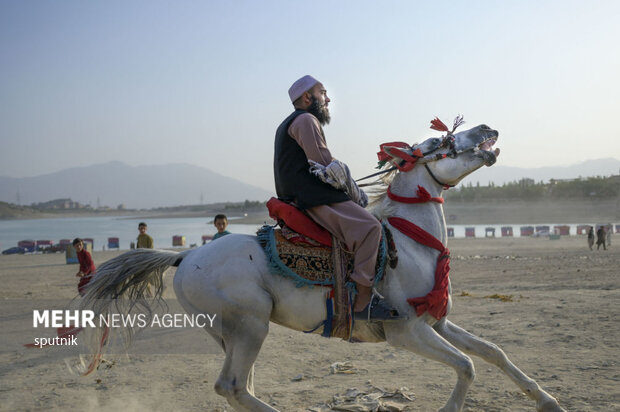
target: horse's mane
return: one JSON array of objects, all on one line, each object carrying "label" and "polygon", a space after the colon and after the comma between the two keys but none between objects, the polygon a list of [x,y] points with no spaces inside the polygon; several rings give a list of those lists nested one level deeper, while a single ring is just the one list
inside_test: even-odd
[{"label": "horse's mane", "polygon": [[[384,201],[387,199],[387,189],[396,175],[398,171],[395,169],[380,177],[369,185],[371,189],[367,191],[369,198],[369,203],[368,207],[377,218],[382,219],[391,215],[392,211],[389,203]],[[389,162],[387,166],[391,166]]]}]

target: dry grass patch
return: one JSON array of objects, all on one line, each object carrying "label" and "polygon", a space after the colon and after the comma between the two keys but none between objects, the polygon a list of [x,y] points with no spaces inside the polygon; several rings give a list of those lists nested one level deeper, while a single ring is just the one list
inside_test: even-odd
[{"label": "dry grass patch", "polygon": [[500,301],[507,302],[513,302],[513,295],[509,295],[493,294],[494,295],[489,295],[484,297],[484,298],[495,299],[502,300]]}]

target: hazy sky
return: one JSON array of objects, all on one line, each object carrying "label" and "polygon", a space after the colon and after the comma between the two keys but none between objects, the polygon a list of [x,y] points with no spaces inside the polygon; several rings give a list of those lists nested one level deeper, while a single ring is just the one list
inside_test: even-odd
[{"label": "hazy sky", "polygon": [[620,158],[620,0],[502,1],[170,1],[57,1],[0,0],[0,176],[22,177],[45,174],[66,168],[118,160],[132,165],[190,163],[273,191],[273,140],[276,127],[292,110],[286,90],[301,75],[310,74],[323,82],[331,99],[332,123],[324,129],[333,155],[350,165],[355,178],[373,172],[379,143],[402,140],[413,143],[438,134],[427,127],[435,115],[448,122],[461,113],[470,127],[484,122],[500,132],[498,165],[527,167],[560,166],[603,157]]}]

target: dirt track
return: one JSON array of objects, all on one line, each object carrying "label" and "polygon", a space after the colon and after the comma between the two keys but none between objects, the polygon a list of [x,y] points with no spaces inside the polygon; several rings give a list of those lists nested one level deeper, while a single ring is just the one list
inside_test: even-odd
[{"label": "dirt track", "polygon": [[[620,370],[618,358],[620,341],[619,302],[620,249],[615,244],[607,251],[588,251],[584,238],[568,237],[557,240],[520,238],[451,240],[449,246],[452,252],[451,274],[454,304],[450,318],[459,325],[499,345],[517,365],[549,392],[569,411],[620,411]],[[32,340],[32,329],[17,335],[7,327],[15,321],[3,311],[1,319],[5,344],[0,351],[0,410],[183,411],[187,410],[230,411],[225,401],[214,393],[213,388],[223,357],[219,354],[183,355],[141,355],[117,360],[113,367],[102,367],[95,375],[83,378],[69,374],[63,360],[39,350],[27,350],[19,345]],[[382,344],[350,344],[313,335],[309,336],[273,325],[256,364],[256,394],[282,411],[303,411],[324,404],[348,388],[366,389],[370,383],[391,390],[406,387],[415,397],[406,410],[433,411],[443,406],[455,381],[455,372],[444,366]],[[0,295],[13,311],[30,317],[25,301],[52,297],[70,300],[76,292],[75,266],[66,266],[62,255],[0,256]],[[467,397],[465,411],[535,411],[534,404],[494,367],[475,359],[477,377]],[[330,364],[349,360],[358,372],[353,374],[330,374]],[[112,257],[116,252],[96,252],[94,257],[97,264]]]}]

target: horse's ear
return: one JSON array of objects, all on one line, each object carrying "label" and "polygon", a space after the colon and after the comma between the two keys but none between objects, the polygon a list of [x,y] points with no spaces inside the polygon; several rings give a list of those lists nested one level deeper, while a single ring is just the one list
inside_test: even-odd
[{"label": "horse's ear", "polygon": [[399,157],[399,152],[403,152],[408,155],[412,155],[413,151],[411,147],[407,145],[406,147],[398,146],[384,146],[382,147],[385,152],[391,157],[394,158]]},{"label": "horse's ear", "polygon": [[399,156],[399,152],[404,152],[409,155],[412,153],[412,150],[409,148],[393,146],[384,146],[383,150],[389,157],[385,160],[393,166],[397,166],[402,163],[404,159]]},{"label": "horse's ear", "polygon": [[379,160],[380,167],[383,167],[388,162],[402,171],[409,171],[415,164],[417,158],[421,157],[421,153],[416,153],[407,143],[401,142],[392,142],[388,143],[380,144],[380,151],[377,153]]}]

